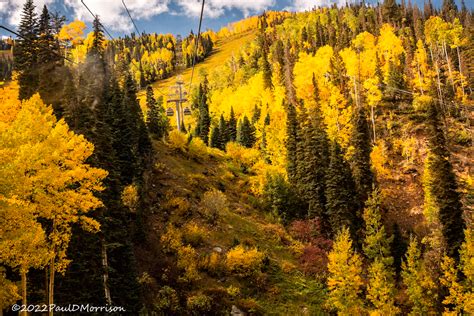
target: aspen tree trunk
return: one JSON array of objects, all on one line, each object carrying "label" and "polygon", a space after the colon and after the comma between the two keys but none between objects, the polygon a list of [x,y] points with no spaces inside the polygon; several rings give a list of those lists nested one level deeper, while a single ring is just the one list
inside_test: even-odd
[{"label": "aspen tree trunk", "polygon": [[376,131],[375,120],[374,107],[375,106],[371,105],[371,119],[373,131],[373,138],[374,136],[373,141],[375,145],[376,142]]},{"label": "aspen tree trunk", "polygon": [[[50,304],[54,304],[54,288],[55,268],[55,258],[54,255],[51,259],[50,263],[49,280],[49,284],[48,303]],[[49,309],[49,313],[47,313],[51,316],[53,315],[53,310],[51,309]]]},{"label": "aspen tree trunk", "polygon": [[460,53],[459,46],[457,46],[456,49],[457,51],[458,61],[460,76],[461,87],[463,98],[465,97],[464,86],[464,84],[462,76],[463,76],[462,71],[462,63]]},{"label": "aspen tree trunk", "polygon": [[452,74],[451,66],[450,63],[447,51],[446,44],[444,41],[442,46],[445,56],[446,62],[448,67],[449,77],[450,75],[450,80],[454,90],[455,90],[455,86]]},{"label": "aspen tree trunk", "polygon": [[103,284],[105,295],[106,303],[110,305],[112,304],[110,290],[108,283],[109,276],[108,271],[108,264],[107,251],[105,243],[105,240],[103,236],[101,236],[101,252],[103,271]]},{"label": "aspen tree trunk", "polygon": [[22,313],[21,311],[21,315],[27,315],[27,273],[28,272],[23,269],[21,271],[21,282],[22,300],[22,304],[25,308],[25,309]]}]

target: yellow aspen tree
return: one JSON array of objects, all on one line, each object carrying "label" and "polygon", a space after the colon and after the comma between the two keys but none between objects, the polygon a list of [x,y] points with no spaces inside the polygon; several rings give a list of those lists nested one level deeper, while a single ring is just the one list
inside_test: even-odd
[{"label": "yellow aspen tree", "polygon": [[462,285],[458,279],[458,271],[455,260],[446,255],[442,258],[441,267],[443,273],[440,279],[441,284],[448,289],[448,295],[444,298],[443,303],[445,307],[443,314],[446,315],[460,315],[464,304],[465,295],[464,297],[464,289]]},{"label": "yellow aspen tree", "polygon": [[389,24],[383,24],[380,30],[380,34],[377,40],[377,49],[379,58],[382,65],[382,71],[385,85],[387,84],[389,79],[390,65],[399,66],[400,64],[400,57],[404,52],[403,43],[401,39],[395,34],[393,26]]},{"label": "yellow aspen tree", "polygon": [[327,281],[329,292],[328,305],[337,310],[338,315],[360,315],[363,311],[363,302],[360,296],[362,289],[363,281],[361,276],[362,272],[362,258],[352,249],[352,242],[350,238],[349,229],[343,228],[336,237],[333,247],[328,256],[329,261],[328,266],[329,276]]},{"label": "yellow aspen tree", "polygon": [[400,312],[399,308],[395,306],[395,295],[396,291],[394,277],[393,262],[393,258],[390,253],[390,244],[393,238],[387,236],[382,220],[380,211],[381,197],[378,190],[374,190],[367,201],[363,216],[365,223],[365,227],[366,235],[363,248],[366,255],[370,262],[368,271],[369,277],[367,292],[367,299],[371,302],[374,307],[370,312],[371,315],[395,315]]},{"label": "yellow aspen tree", "polygon": [[465,277],[464,284],[466,289],[464,303],[464,311],[472,316],[474,313],[474,234],[472,229],[466,229],[465,232],[465,242],[461,245],[460,256],[461,269]]},{"label": "yellow aspen tree", "polygon": [[[69,262],[65,256],[71,236],[72,225],[78,223],[84,229],[91,231],[96,231],[100,228],[98,222],[87,216],[88,212],[103,205],[93,193],[103,190],[102,181],[107,175],[106,171],[92,167],[85,162],[94,150],[94,146],[81,135],[77,135],[70,131],[64,120],[56,120],[51,107],[45,105],[37,93],[30,99],[22,102],[14,119],[0,124],[0,161],[2,166],[0,170],[4,173],[0,178],[4,179],[0,185],[0,195],[4,201],[12,206],[17,206],[17,212],[24,206],[31,207],[34,220],[41,219],[47,222],[50,227],[46,240],[50,270],[49,291],[49,303],[53,304],[54,282],[54,275],[57,271],[64,272]],[[38,238],[43,234],[37,233]]]},{"label": "yellow aspen tree", "polygon": [[407,288],[406,291],[410,301],[412,308],[410,315],[424,315],[432,313],[435,313],[435,308],[437,297],[436,285],[429,274],[424,264],[418,242],[415,238],[411,238],[405,261],[402,264],[402,275],[403,281]]},{"label": "yellow aspen tree", "polygon": [[7,308],[21,298],[18,294],[18,288],[16,284],[8,280],[6,277],[5,269],[4,268],[0,268],[0,311]]}]

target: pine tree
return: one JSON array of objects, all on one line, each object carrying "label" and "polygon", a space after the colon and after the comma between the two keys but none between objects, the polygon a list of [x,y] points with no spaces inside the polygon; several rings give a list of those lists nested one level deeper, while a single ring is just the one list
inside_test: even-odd
[{"label": "pine tree", "polygon": [[458,9],[456,4],[454,0],[443,0],[441,11],[441,13],[443,17],[446,21],[452,22],[456,16],[457,14]]},{"label": "pine tree", "polygon": [[336,236],[332,249],[328,256],[329,261],[328,266],[329,276],[327,281],[329,292],[328,304],[331,308],[335,308],[339,315],[359,315],[363,313],[363,302],[360,296],[362,289],[363,282],[362,277],[362,258],[353,250],[349,230],[348,228],[343,228]]},{"label": "pine tree", "polygon": [[464,235],[465,223],[463,217],[463,211],[459,192],[456,181],[456,177],[450,162],[450,154],[446,144],[446,140],[443,132],[441,123],[436,105],[432,102],[428,109],[428,124],[430,131],[429,147],[430,153],[427,159],[427,167],[432,179],[428,189],[431,193],[437,208],[439,222],[442,226],[442,233],[447,246],[448,255],[453,258],[459,258],[459,249],[464,239]]},{"label": "pine tree", "polygon": [[363,247],[365,254],[369,260],[369,282],[367,290],[367,297],[374,307],[373,312],[382,315],[394,315],[400,312],[394,303],[395,292],[396,292],[393,267],[393,258],[390,253],[390,247],[393,237],[388,237],[385,230],[382,220],[380,207],[381,205],[381,197],[379,192],[376,188],[372,193],[368,200],[364,211],[365,231],[366,235]]},{"label": "pine tree", "polygon": [[401,233],[399,225],[395,223],[393,226],[392,230],[393,234],[393,241],[391,244],[391,251],[392,255],[394,258],[394,266],[397,276],[400,274],[402,265],[402,260],[406,253],[407,249],[407,244]]},{"label": "pine tree", "polygon": [[196,127],[195,134],[202,139],[205,144],[208,144],[209,140],[209,136],[211,120],[209,112],[207,97],[207,78],[200,84],[196,98],[193,107],[197,108],[199,112],[198,122]]},{"label": "pine tree", "polygon": [[261,113],[261,106],[259,106],[256,104],[255,104],[252,117],[251,123],[254,124],[260,119]]},{"label": "pine tree", "polygon": [[356,108],[354,127],[351,139],[351,142],[354,150],[351,160],[352,171],[358,195],[358,200],[361,210],[364,203],[367,199],[372,189],[374,178],[371,168],[371,159],[370,161],[371,145],[370,134],[364,108],[360,106]]},{"label": "pine tree", "polygon": [[302,141],[303,159],[298,162],[298,168],[303,169],[299,174],[300,182],[298,186],[300,188],[308,204],[308,218],[318,217],[325,222],[326,210],[326,182],[325,184],[327,168],[329,167],[329,142],[327,137],[323,120],[319,107],[316,107],[313,111],[311,120],[307,122],[306,127],[304,130],[305,134]]},{"label": "pine tree", "polygon": [[214,126],[211,130],[209,141],[209,146],[212,148],[221,148],[220,137],[220,130],[218,126]]},{"label": "pine tree", "polygon": [[240,121],[239,122],[237,133],[237,142],[241,144],[241,145],[245,147],[250,148],[254,145],[256,140],[255,137],[255,129],[253,125],[252,125],[246,115],[244,118]]},{"label": "pine tree", "polygon": [[219,149],[224,150],[225,150],[226,145],[229,140],[228,128],[226,120],[225,120],[223,115],[221,114],[219,122]]},{"label": "pine tree", "polygon": [[48,104],[52,104],[57,117],[61,117],[63,113],[63,109],[60,104],[61,102],[60,98],[61,96],[60,91],[62,87],[64,79],[58,69],[62,64],[62,60],[58,42],[54,39],[54,32],[51,21],[51,17],[46,6],[44,6],[39,22],[38,55],[38,90],[43,100]]},{"label": "pine tree", "polygon": [[38,71],[37,67],[38,57],[37,52],[38,46],[37,42],[38,36],[38,21],[33,0],[27,0],[24,5],[21,15],[21,20],[18,28],[18,32],[21,38],[14,47],[14,70],[18,72],[19,93],[19,97],[21,100],[28,99],[38,90]]},{"label": "pine tree", "polygon": [[237,137],[237,121],[234,111],[232,106],[228,123],[228,129],[229,141],[236,141]]},{"label": "pine tree", "polygon": [[326,201],[327,217],[333,232],[339,231],[343,227],[347,227],[351,229],[351,233],[355,235],[357,228],[355,217],[357,206],[354,200],[356,195],[355,188],[355,184],[348,164],[343,158],[339,144],[335,142],[331,145],[330,162],[326,177]]},{"label": "pine tree", "polygon": [[161,96],[156,100],[153,93],[153,89],[149,84],[146,91],[146,103],[148,108],[147,119],[147,124],[148,130],[158,138],[166,136],[169,128],[169,121],[167,117],[163,105],[163,97]]},{"label": "pine tree", "polygon": [[298,131],[299,127],[297,119],[297,113],[295,108],[291,103],[285,108],[287,109],[286,132],[286,142],[285,142],[287,154],[287,174],[291,184],[296,184],[297,170],[297,163],[296,156],[298,137]]}]

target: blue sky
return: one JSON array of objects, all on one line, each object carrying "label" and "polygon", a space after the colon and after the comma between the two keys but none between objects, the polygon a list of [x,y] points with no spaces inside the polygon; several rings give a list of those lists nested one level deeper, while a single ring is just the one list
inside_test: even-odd
[{"label": "blue sky", "polygon": [[[186,34],[192,29],[196,32],[199,21],[198,17],[200,10],[200,0],[125,0],[138,26],[141,31],[161,33]],[[258,14],[265,10],[279,10],[288,9],[294,11],[302,11],[317,5],[322,5],[330,3],[345,3],[346,0],[207,0],[206,5],[203,24],[203,29],[211,28],[217,30],[231,22],[239,20],[246,16]],[[129,34],[133,29],[120,0],[83,0],[94,12],[100,15],[102,22],[108,30],[112,32],[114,36]],[[79,0],[35,0],[36,7],[41,7],[46,3],[51,10],[56,10],[66,15],[69,21],[78,18],[90,23],[91,17]],[[14,28],[18,22],[21,8],[25,0],[0,0],[0,24]],[[474,8],[474,1],[465,0],[471,8]],[[434,5],[439,6],[443,0],[434,0]],[[412,0],[422,6],[424,0]],[[9,35],[5,32],[0,30],[0,35]]]}]

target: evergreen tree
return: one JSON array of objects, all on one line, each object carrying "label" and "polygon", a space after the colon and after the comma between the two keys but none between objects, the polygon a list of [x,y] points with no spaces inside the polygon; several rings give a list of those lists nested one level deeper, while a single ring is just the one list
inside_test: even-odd
[{"label": "evergreen tree", "polygon": [[148,130],[159,138],[166,136],[169,128],[169,121],[166,115],[164,107],[162,106],[164,97],[160,96],[157,101],[154,96],[153,89],[149,84],[146,91],[146,103],[148,108],[147,119],[147,124]]},{"label": "evergreen tree", "polygon": [[393,267],[393,258],[390,252],[390,247],[393,237],[388,237],[385,230],[382,220],[380,207],[381,203],[381,197],[379,192],[376,188],[367,201],[364,213],[365,229],[366,234],[363,247],[365,254],[369,260],[369,282],[367,292],[367,297],[374,307],[373,312],[383,315],[394,315],[400,312],[395,305],[395,292],[396,292]]},{"label": "evergreen tree", "polygon": [[254,124],[260,119],[261,113],[261,106],[259,106],[256,104],[255,104],[252,117],[251,123]]},{"label": "evergreen tree", "polygon": [[231,108],[230,117],[228,123],[228,129],[229,141],[236,141],[237,139],[237,120],[232,106]]},{"label": "evergreen tree", "polygon": [[371,168],[371,159],[370,161],[371,145],[370,134],[364,108],[360,106],[356,108],[355,119],[351,142],[354,149],[351,162],[352,171],[358,195],[358,200],[361,210],[364,203],[367,199],[372,189],[374,177]]},{"label": "evergreen tree", "polygon": [[297,113],[295,108],[291,103],[285,108],[287,109],[286,132],[286,142],[285,142],[287,154],[287,174],[291,184],[296,184],[297,170],[297,161],[296,156],[298,137],[298,132],[299,128],[297,118]]},{"label": "evergreen tree", "polygon": [[343,227],[336,236],[332,249],[328,256],[329,261],[328,266],[329,276],[327,281],[329,292],[328,305],[337,310],[339,315],[359,315],[363,314],[363,302],[360,296],[363,284],[362,273],[362,258],[353,250],[349,230]]},{"label": "evergreen tree", "polygon": [[459,249],[464,239],[464,233],[465,225],[461,200],[456,181],[456,177],[449,159],[450,155],[442,128],[442,125],[436,105],[432,102],[428,109],[428,124],[430,131],[429,147],[430,153],[427,159],[427,167],[429,172],[432,177],[432,181],[430,181],[428,190],[432,195],[437,208],[439,222],[442,226],[442,233],[447,246],[447,252],[450,257],[455,258],[459,258]]},{"label": "evergreen tree", "polygon": [[441,13],[443,17],[446,21],[452,22],[456,16],[457,14],[458,9],[456,4],[454,0],[443,0],[441,11]]},{"label": "evergreen tree", "polygon": [[400,12],[399,6],[396,1],[397,0],[384,0],[382,7],[382,15],[387,22],[390,22],[395,25],[400,22],[401,13]]},{"label": "evergreen tree", "polygon": [[270,89],[273,87],[272,80],[272,72],[270,63],[269,63],[267,54],[265,50],[264,51],[259,61],[259,69],[261,69],[263,73],[263,77],[264,87],[266,89]]},{"label": "evergreen tree", "polygon": [[225,120],[223,115],[221,114],[219,122],[219,149],[224,150],[225,150],[226,145],[229,140],[228,128],[226,120]]},{"label": "evergreen tree", "polygon": [[18,32],[21,37],[17,42],[13,49],[14,57],[14,70],[18,72],[19,93],[19,97],[21,100],[28,99],[38,90],[38,74],[37,63],[38,53],[37,49],[38,29],[38,21],[33,0],[27,0],[24,5],[21,15],[21,20],[18,28]]},{"label": "evergreen tree", "polygon": [[194,102],[195,104],[192,106],[197,108],[199,112],[198,122],[196,127],[195,134],[202,139],[205,144],[208,144],[209,140],[209,136],[211,120],[209,112],[207,97],[207,79],[205,77],[204,82],[199,85],[198,93]]},{"label": "evergreen tree", "polygon": [[237,132],[237,142],[243,146],[249,148],[253,147],[254,144],[256,140],[255,137],[255,129],[253,125],[252,125],[246,115],[244,118],[240,122],[239,120],[239,124]]},{"label": "evergreen tree", "polygon": [[398,276],[401,270],[402,264],[402,259],[405,255],[407,250],[407,244],[401,233],[399,225],[395,223],[392,228],[393,234],[393,241],[391,244],[391,251],[392,255],[394,258],[394,266],[397,276]]},{"label": "evergreen tree", "polygon": [[298,178],[299,182],[298,186],[308,204],[308,218],[318,217],[325,222],[326,208],[325,182],[327,169],[329,166],[329,152],[328,150],[329,144],[319,106],[313,110],[311,122],[308,118],[307,120],[301,145],[302,151],[301,157],[298,156],[298,163],[297,168],[301,170],[298,174]]},{"label": "evergreen tree", "polygon": [[214,126],[211,131],[209,141],[209,146],[213,148],[221,148],[220,137],[220,131],[218,126]]},{"label": "evergreen tree", "polygon": [[355,218],[355,214],[357,207],[354,198],[356,196],[355,185],[349,166],[343,158],[339,144],[335,142],[331,145],[330,162],[326,177],[326,201],[327,217],[333,232],[337,232],[343,227],[347,227],[351,229],[351,233],[355,235],[357,228]]}]

